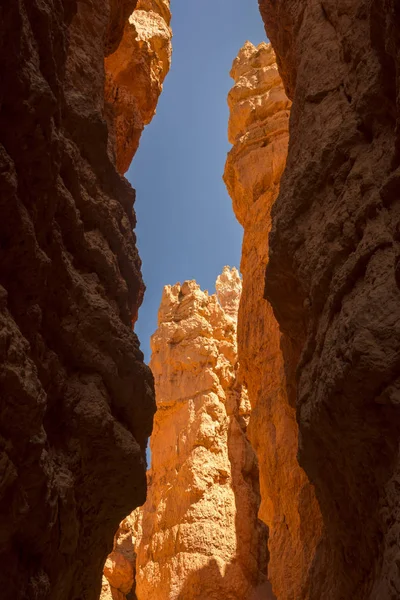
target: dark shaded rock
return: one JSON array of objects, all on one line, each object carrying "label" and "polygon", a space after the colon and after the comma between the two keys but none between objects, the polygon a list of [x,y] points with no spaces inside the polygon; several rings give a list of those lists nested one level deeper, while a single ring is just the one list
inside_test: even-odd
[{"label": "dark shaded rock", "polygon": [[154,408],[153,382],[132,327],[144,291],[133,231],[134,190],[117,172],[107,152],[107,126],[104,119],[104,55],[118,45],[127,16],[134,9],[134,1],[18,0],[0,5],[0,303],[0,392],[0,586],[2,600],[43,599],[88,600],[99,596],[103,564],[120,520],[145,500],[145,445],[151,431]]},{"label": "dark shaded rock", "polygon": [[399,4],[393,0],[281,0],[260,0],[260,5],[269,37],[278,56],[280,70],[293,105],[291,113],[289,155],[278,198],[274,206],[269,261],[266,276],[266,295],[273,307],[283,335],[282,348],[285,356],[287,383],[297,407],[299,430],[299,460],[316,489],[325,524],[325,540],[314,566],[310,598],[317,600],[361,599],[386,600],[400,597],[399,545],[400,511],[400,296],[398,270],[400,252],[399,237],[400,197],[399,111],[400,17]]}]

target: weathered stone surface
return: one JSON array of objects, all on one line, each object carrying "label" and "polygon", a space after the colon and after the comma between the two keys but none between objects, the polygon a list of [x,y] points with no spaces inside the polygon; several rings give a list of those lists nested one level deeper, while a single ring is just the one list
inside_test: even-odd
[{"label": "weathered stone surface", "polygon": [[125,600],[127,597],[130,600],[136,600],[135,590],[136,586],[136,547],[140,541],[141,535],[142,509],[138,508],[131,514],[123,520],[114,538],[113,552],[108,557],[105,564],[104,569],[102,592],[100,596],[100,600]]},{"label": "weathered stone surface", "polygon": [[170,18],[169,0],[138,0],[136,9],[131,15],[125,26],[122,40],[116,51],[105,59],[106,79],[105,90],[111,113],[110,118],[115,143],[117,168],[122,173],[126,172],[137,149],[143,128],[153,119],[163,82],[169,70],[171,61],[171,41],[172,33],[169,26]]},{"label": "weathered stone surface", "polygon": [[129,593],[132,589],[134,581],[134,570],[132,562],[125,557],[123,553],[113,551],[107,558],[104,569],[104,574],[111,586],[125,594]]},{"label": "weathered stone surface", "polygon": [[290,125],[290,145],[287,166],[273,211],[269,264],[266,277],[266,292],[284,335],[285,368],[297,407],[299,427],[299,460],[315,487],[326,530],[326,541],[315,564],[310,595],[312,599],[386,600],[400,597],[398,534],[400,524],[399,461],[400,333],[399,249],[400,181],[399,105],[400,17],[397,3],[390,0],[344,0],[316,2],[309,0],[260,1],[268,35],[276,51],[285,86],[293,102]]},{"label": "weathered stone surface", "polygon": [[257,460],[246,436],[250,408],[246,393],[237,377],[236,322],[241,283],[237,270],[225,268],[216,285],[217,296],[201,291],[195,281],[165,287],[159,313],[159,328],[152,338],[152,354],[151,365],[155,378],[158,409],[151,441],[152,459],[148,497],[144,507],[138,510],[142,515],[141,534],[136,537],[137,566],[136,591],[139,600],[250,599],[271,597],[266,577],[267,563],[267,528],[257,517],[259,501]]},{"label": "weathered stone surface", "polygon": [[297,427],[294,408],[289,404],[286,392],[279,328],[269,304],[264,298],[264,273],[268,258],[268,238],[271,208],[278,194],[280,179],[286,163],[290,106],[280,78],[271,44],[262,43],[257,48],[247,41],[234,62],[231,75],[236,82],[227,99],[230,109],[229,138],[233,146],[227,160],[224,179],[232,199],[235,213],[244,230],[241,265],[243,284],[238,320],[238,349],[241,377],[247,387],[251,406],[249,437],[259,459],[261,497],[260,516],[270,528],[269,544],[270,560],[268,572],[275,593],[280,600],[299,600],[305,597],[312,563],[320,536],[320,516],[312,487],[297,462]]},{"label": "weathered stone surface", "polygon": [[104,118],[104,56],[118,47],[126,20],[136,6],[134,1],[25,0],[2,3],[0,10],[0,162],[0,307],[0,396],[0,587],[3,600],[90,600],[99,597],[103,564],[112,544],[112,537],[121,519],[145,499],[145,448],[154,410],[153,382],[131,327],[144,291],[133,231],[134,190],[117,171],[107,152],[107,128]]}]

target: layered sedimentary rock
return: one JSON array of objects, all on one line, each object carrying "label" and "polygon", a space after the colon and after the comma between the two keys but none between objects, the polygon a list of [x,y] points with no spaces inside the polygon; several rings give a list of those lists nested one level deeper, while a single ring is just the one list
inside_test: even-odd
[{"label": "layered sedimentary rock", "polygon": [[116,159],[117,169],[122,173],[126,172],[137,149],[143,129],[153,118],[163,82],[169,70],[171,61],[171,41],[172,33],[169,25],[171,16],[169,0],[138,0],[136,8],[125,25],[122,40],[115,52],[105,59],[106,78],[105,91],[110,110],[110,118],[112,135],[115,139]]},{"label": "layered sedimentary rock", "polygon": [[399,460],[400,419],[399,414],[400,384],[399,197],[400,179],[399,99],[400,17],[397,3],[391,0],[283,1],[261,0],[260,6],[288,94],[293,101],[290,126],[290,144],[287,166],[274,207],[270,240],[270,260],[266,274],[266,292],[284,335],[283,345],[286,375],[298,409],[300,462],[315,486],[324,521],[327,539],[315,564],[310,595],[312,599],[386,600],[399,597],[398,534],[400,525]]},{"label": "layered sedimentary rock", "polygon": [[[155,378],[158,409],[151,441],[152,465],[149,475],[149,493],[144,507],[136,512],[141,517],[131,532],[136,554],[136,593],[139,600],[186,600],[215,598],[253,600],[271,597],[267,577],[267,528],[257,517],[259,501],[257,460],[246,436],[250,408],[246,393],[237,376],[236,323],[241,284],[237,270],[225,268],[216,285],[218,294],[212,295],[202,291],[195,281],[165,287],[159,313],[159,328],[152,338],[152,354],[151,365]],[[110,584],[114,573],[105,572]],[[114,547],[120,554],[118,538]]]},{"label": "layered sedimentary rock", "polygon": [[312,487],[297,461],[297,426],[294,408],[288,403],[282,353],[280,347],[280,332],[270,304],[264,299],[264,273],[268,258],[268,236],[271,220],[271,208],[278,194],[280,180],[286,163],[290,106],[277,68],[275,56],[270,44],[262,43],[257,48],[247,41],[234,62],[231,75],[235,82],[228,98],[230,111],[229,140],[234,145],[228,156],[224,177],[237,218],[244,228],[241,267],[243,286],[238,319],[238,349],[241,377],[247,387],[251,406],[249,437],[259,459],[261,496],[260,516],[270,528],[269,545],[270,555],[269,576],[273,589],[279,600],[299,600],[306,597],[311,567],[321,532],[320,516]]},{"label": "layered sedimentary rock", "polygon": [[152,379],[131,326],[141,302],[143,287],[134,234],[134,190],[115,168],[105,117],[111,114],[104,102],[104,58],[118,49],[127,19],[135,7],[135,1],[22,0],[1,5],[0,68],[1,75],[0,114],[0,296],[1,300],[0,357],[1,408],[0,413],[0,596],[6,600],[30,599],[89,600],[99,596],[102,568],[116,529],[123,517],[145,500],[145,448],[155,408]]}]

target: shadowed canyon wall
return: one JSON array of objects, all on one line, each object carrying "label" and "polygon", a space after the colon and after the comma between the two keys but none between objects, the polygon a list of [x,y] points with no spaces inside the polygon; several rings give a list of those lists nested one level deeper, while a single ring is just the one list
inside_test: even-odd
[{"label": "shadowed canyon wall", "polygon": [[219,599],[267,600],[273,597],[267,579],[267,528],[257,517],[259,498],[257,460],[246,436],[250,408],[246,391],[239,381],[236,342],[236,325],[241,283],[237,270],[226,267],[216,282],[217,294],[211,296],[201,290],[195,281],[165,287],[159,313],[159,326],[152,338],[151,367],[154,373],[158,407],[151,443],[152,458],[147,502],[130,517],[130,544],[137,556],[134,568],[121,542],[125,535],[125,528],[116,536],[115,550],[106,563],[105,574],[114,589],[110,589],[115,599],[136,568],[136,593],[139,600],[156,599],[164,600]]},{"label": "shadowed canyon wall", "polygon": [[310,570],[321,534],[321,520],[313,489],[296,459],[298,439],[295,409],[288,402],[282,353],[280,347],[280,332],[271,307],[264,297],[264,273],[268,258],[268,236],[271,220],[271,208],[278,194],[280,180],[286,164],[290,103],[285,93],[271,45],[262,42],[257,48],[247,41],[234,62],[231,75],[235,82],[228,98],[230,117],[228,135],[233,147],[228,156],[224,177],[237,218],[244,228],[241,267],[243,285],[238,318],[238,353],[241,377],[247,387],[251,406],[251,414],[248,434],[259,461],[261,494],[260,518],[270,527],[269,546],[270,553],[269,576],[274,592],[280,600],[298,600],[307,597]]},{"label": "shadowed canyon wall", "polygon": [[[168,3],[141,3],[141,15],[130,19],[136,3],[130,0],[76,2],[72,0],[21,0],[0,6],[0,164],[0,296],[1,300],[0,355],[1,408],[0,413],[0,587],[3,600],[88,600],[99,597],[102,568],[120,519],[146,500],[145,450],[155,408],[153,382],[132,328],[144,291],[135,239],[134,190],[116,169],[114,155],[123,171],[135,150],[121,147],[120,121],[123,108],[106,105],[116,100],[110,92],[110,80],[119,61],[114,58],[121,44],[125,48],[128,27],[140,31],[141,59],[149,70],[147,88],[152,90],[151,107],[141,108],[143,123],[148,121],[155,104],[155,78],[158,44],[145,30],[143,11],[155,8],[157,26],[161,9],[167,11]],[[104,57],[108,60],[106,103]],[[116,134],[109,140],[106,119]],[[167,54],[162,38],[161,62]],[[148,65],[144,54],[149,50],[153,53]],[[129,72],[129,51],[123,55]],[[135,115],[125,114],[126,124]],[[144,96],[145,77],[140,80]]]},{"label": "shadowed canyon wall", "polygon": [[399,197],[400,183],[399,104],[400,16],[398,3],[390,0],[284,0],[280,2],[261,0],[260,4],[268,35],[274,47],[286,90],[293,103],[290,121],[290,141],[287,165],[273,209],[269,264],[266,273],[266,292],[282,331],[285,371],[292,404],[296,404],[299,427],[299,461],[315,487],[325,526],[325,542],[315,562],[309,598],[388,600],[400,597],[399,545],[400,507],[399,411],[400,389],[400,294]]}]

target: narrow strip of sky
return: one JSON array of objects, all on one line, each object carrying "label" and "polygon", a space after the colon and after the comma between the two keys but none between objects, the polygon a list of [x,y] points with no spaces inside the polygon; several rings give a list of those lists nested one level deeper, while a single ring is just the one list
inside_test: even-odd
[{"label": "narrow strip of sky", "polygon": [[232,83],[229,73],[233,60],[247,39],[257,45],[266,38],[256,0],[172,0],[173,57],[171,71],[167,77],[154,120],[144,131],[139,148],[127,176],[137,191],[136,205],[138,246],[143,263],[143,274],[147,289],[136,328],[146,360],[150,358],[149,340],[157,325],[157,313],[164,285],[195,278],[204,290],[213,292],[216,278],[226,264],[239,267],[242,232],[234,217],[230,200],[222,180],[224,165],[229,146],[227,139],[228,112],[226,98]]}]

